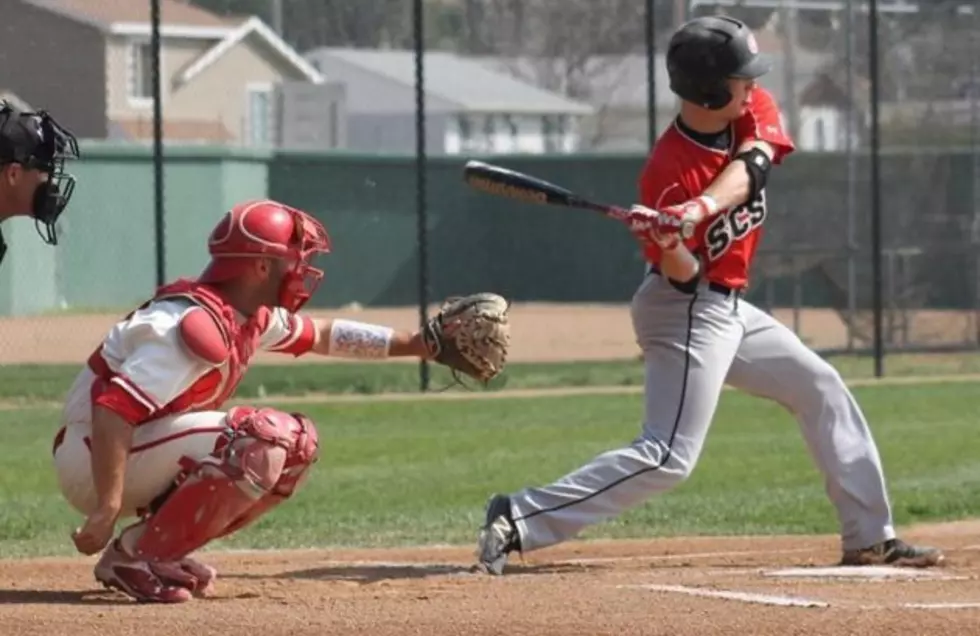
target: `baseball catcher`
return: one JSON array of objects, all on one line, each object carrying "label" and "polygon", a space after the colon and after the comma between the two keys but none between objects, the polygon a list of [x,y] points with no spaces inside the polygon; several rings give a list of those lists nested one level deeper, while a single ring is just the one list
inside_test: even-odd
[{"label": "baseball catcher", "polygon": [[[75,178],[64,170],[65,160],[79,158],[78,144],[74,136],[45,111],[31,112],[20,111],[5,101],[0,101],[0,222],[16,216],[29,216],[34,218],[39,233],[44,241],[52,246],[57,244],[55,223],[68,204],[75,187]],[[4,258],[7,246],[0,232],[0,263]]]},{"label": "baseball catcher", "polygon": [[[309,214],[272,200],[238,204],[221,219],[208,238],[211,261],[197,279],[179,279],[158,289],[155,295],[114,325],[80,371],[68,396],[52,451],[59,485],[66,500],[87,518],[72,536],[77,550],[85,555],[103,551],[94,569],[95,579],[140,601],[174,603],[206,595],[214,588],[216,570],[192,558],[192,553],[212,541],[239,531],[295,494],[319,458],[321,445],[315,423],[307,415],[258,406],[222,407],[235,390],[258,349],[294,356],[314,354],[371,360],[409,356],[430,359],[484,382],[502,372],[509,342],[508,305],[502,297],[486,293],[455,299],[415,333],[345,319],[319,320],[300,312],[324,276],[312,263],[315,256],[329,252],[331,244],[325,228]],[[118,519],[136,518],[113,538]]]}]

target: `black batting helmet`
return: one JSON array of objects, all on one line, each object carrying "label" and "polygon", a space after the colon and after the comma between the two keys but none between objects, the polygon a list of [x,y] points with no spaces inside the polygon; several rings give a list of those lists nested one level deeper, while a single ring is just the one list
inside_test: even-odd
[{"label": "black batting helmet", "polygon": [[754,79],[770,71],[772,64],[768,57],[759,53],[755,38],[751,30],[742,22],[726,16],[705,16],[688,21],[676,31],[669,42],[666,60],[671,90],[682,99],[712,110],[724,108],[732,99],[726,80],[730,78]]}]

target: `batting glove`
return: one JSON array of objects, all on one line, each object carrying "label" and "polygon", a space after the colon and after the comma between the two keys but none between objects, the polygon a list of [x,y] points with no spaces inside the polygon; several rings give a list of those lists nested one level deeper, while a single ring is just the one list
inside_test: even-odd
[{"label": "batting glove", "polygon": [[700,222],[716,213],[718,209],[718,205],[713,198],[707,195],[702,196],[692,199],[680,204],[668,206],[658,210],[657,226],[659,233],[669,235],[681,235],[685,238],[690,238],[693,234],[694,229]]},{"label": "batting glove", "polygon": [[625,219],[632,235],[644,246],[655,244],[666,250],[673,249],[679,244],[680,240],[678,233],[664,233],[658,228],[661,216],[658,211],[641,205],[633,205]]}]

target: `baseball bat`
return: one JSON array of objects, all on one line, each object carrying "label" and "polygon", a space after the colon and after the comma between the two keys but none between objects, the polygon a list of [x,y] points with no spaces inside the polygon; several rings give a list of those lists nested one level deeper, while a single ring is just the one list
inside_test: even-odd
[{"label": "baseball bat", "polygon": [[[622,207],[586,198],[568,189],[540,178],[492,164],[470,159],[464,166],[464,180],[472,187],[496,195],[532,203],[590,210],[597,212],[607,217],[622,221],[627,218],[629,211]],[[682,229],[682,236],[686,239],[693,235],[693,224],[686,224]]]},{"label": "baseball bat", "polygon": [[617,206],[589,200],[567,189],[542,179],[496,165],[470,159],[464,166],[464,180],[474,188],[496,195],[532,203],[586,209],[598,212],[608,217],[620,220],[625,219],[629,211]]}]

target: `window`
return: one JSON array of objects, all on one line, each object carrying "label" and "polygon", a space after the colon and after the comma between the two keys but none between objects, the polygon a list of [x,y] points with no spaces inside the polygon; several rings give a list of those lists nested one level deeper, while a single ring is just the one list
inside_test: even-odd
[{"label": "window", "polygon": [[273,110],[272,87],[268,85],[255,85],[247,87],[246,134],[247,145],[258,146],[265,146],[273,144]]},{"label": "window", "polygon": [[825,129],[823,117],[818,117],[815,122],[815,145],[817,150],[829,150]]},{"label": "window", "polygon": [[475,125],[474,121],[465,115],[459,115],[457,119],[457,127],[459,132],[460,146],[460,150],[465,153],[468,152],[479,152],[481,148],[479,141],[474,135],[474,130]]},{"label": "window", "polygon": [[153,92],[153,57],[151,44],[147,41],[131,42],[128,48],[128,96],[131,103],[138,105],[152,104]]},{"label": "window", "polygon": [[544,138],[545,152],[560,152],[564,151],[564,143],[568,125],[567,117],[564,115],[557,115],[547,116],[542,117],[542,133]]}]

